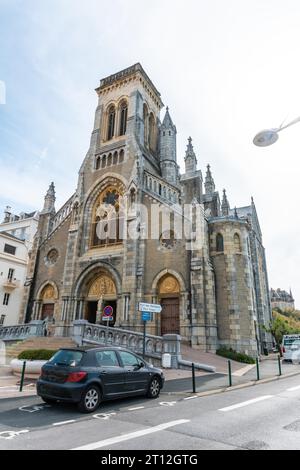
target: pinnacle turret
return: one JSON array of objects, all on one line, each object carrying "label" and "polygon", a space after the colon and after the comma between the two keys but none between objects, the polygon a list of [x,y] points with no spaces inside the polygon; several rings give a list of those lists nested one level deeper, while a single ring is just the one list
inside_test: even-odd
[{"label": "pinnacle turret", "polygon": [[192,143],[192,139],[190,136],[188,139],[188,143],[186,151],[185,159],[185,172],[188,173],[196,172],[197,170],[197,160]]},{"label": "pinnacle turret", "polygon": [[209,163],[207,166],[207,170],[205,180],[205,193],[208,194],[213,194],[215,191],[215,186],[214,179],[213,179]]},{"label": "pinnacle turret", "polygon": [[221,208],[223,217],[224,216],[228,216],[229,215],[230,207],[228,199],[226,194],[226,190],[224,188],[223,192],[223,196]]},{"label": "pinnacle turret", "polygon": [[43,211],[44,213],[51,212],[55,212],[55,200],[56,202],[55,189],[54,182],[51,182],[44,199],[44,204]]}]

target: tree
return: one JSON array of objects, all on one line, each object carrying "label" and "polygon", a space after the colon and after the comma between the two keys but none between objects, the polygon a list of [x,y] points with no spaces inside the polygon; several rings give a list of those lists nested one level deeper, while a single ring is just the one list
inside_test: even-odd
[{"label": "tree", "polygon": [[273,318],[268,327],[264,326],[263,327],[264,330],[272,335],[275,341],[276,345],[281,357],[282,357],[281,343],[284,335],[289,334],[298,333],[298,330],[294,328],[290,325],[288,320],[278,313],[273,311]]}]

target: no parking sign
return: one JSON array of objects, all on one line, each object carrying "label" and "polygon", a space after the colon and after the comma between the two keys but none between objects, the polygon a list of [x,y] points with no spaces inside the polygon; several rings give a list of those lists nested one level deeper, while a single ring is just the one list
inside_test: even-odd
[{"label": "no parking sign", "polygon": [[109,305],[107,306],[105,306],[103,310],[103,315],[102,320],[104,321],[108,321],[113,320],[113,307]]}]

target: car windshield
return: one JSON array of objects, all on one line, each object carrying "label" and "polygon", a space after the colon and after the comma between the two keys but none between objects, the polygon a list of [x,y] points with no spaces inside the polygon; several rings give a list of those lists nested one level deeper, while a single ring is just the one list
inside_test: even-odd
[{"label": "car windshield", "polygon": [[58,365],[64,365],[68,366],[75,367],[80,363],[83,356],[83,352],[79,351],[69,350],[60,350],[51,358],[49,362]]}]

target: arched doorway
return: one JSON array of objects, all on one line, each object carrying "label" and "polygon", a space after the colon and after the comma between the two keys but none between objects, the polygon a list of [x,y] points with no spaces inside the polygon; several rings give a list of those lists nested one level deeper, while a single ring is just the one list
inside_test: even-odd
[{"label": "arched doorway", "polygon": [[158,293],[160,302],[162,306],[161,319],[161,335],[168,334],[180,334],[180,313],[179,309],[180,293],[180,286],[178,280],[174,276],[170,274],[166,274],[160,281],[158,287]]},{"label": "arched doorway", "polygon": [[109,275],[105,273],[97,274],[97,277],[93,279],[88,288],[86,311],[85,317],[88,322],[93,323],[99,323],[106,324],[106,322],[102,321],[102,313],[104,308],[109,305],[113,308],[113,319],[109,322],[109,326],[113,326],[116,320],[117,302],[117,291],[115,283]]},{"label": "arched doorway", "polygon": [[40,296],[42,301],[41,318],[43,320],[52,320],[54,316],[54,310],[56,297],[55,292],[53,285],[49,284],[47,284],[43,289]]}]

